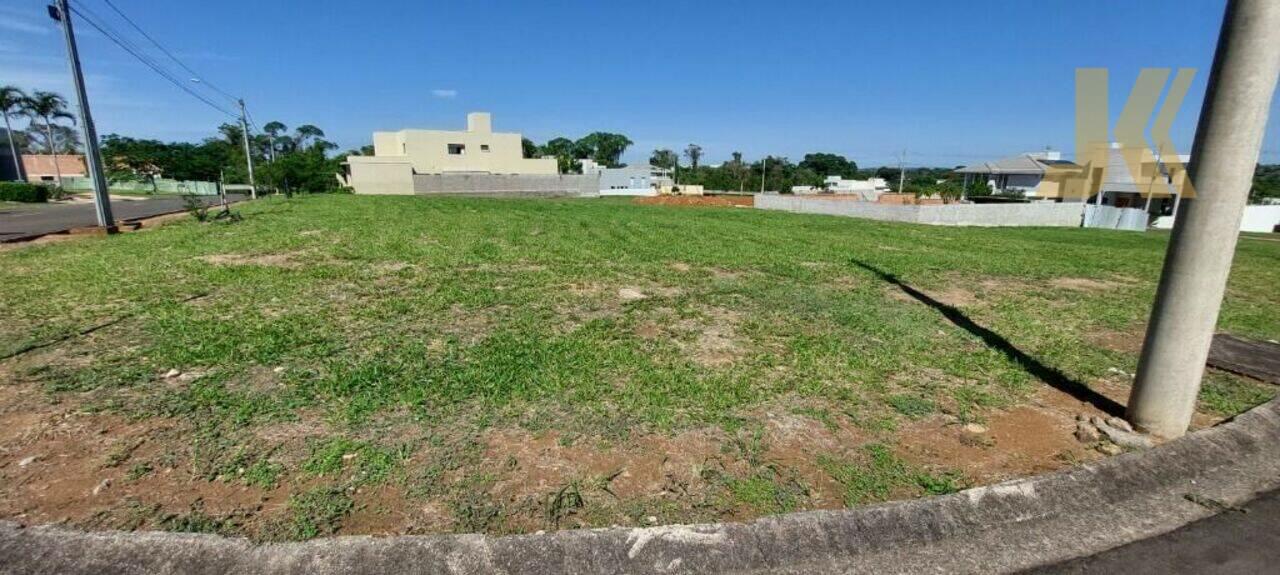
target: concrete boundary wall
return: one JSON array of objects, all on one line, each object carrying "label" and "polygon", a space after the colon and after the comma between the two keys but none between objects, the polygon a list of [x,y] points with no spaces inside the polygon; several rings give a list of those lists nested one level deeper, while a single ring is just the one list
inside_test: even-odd
[{"label": "concrete boundary wall", "polygon": [[594,196],[598,194],[599,175],[588,175],[566,174],[561,175],[454,173],[440,174],[413,174],[413,193],[424,195],[483,195],[506,196]]},{"label": "concrete boundary wall", "polygon": [[1170,531],[1280,487],[1280,398],[1222,424],[1141,452],[1132,452],[1060,472],[971,489],[951,495],[842,510],[786,514],[750,522],[579,530],[501,537],[462,535],[382,537],[341,537],[298,543],[256,545],[248,541],[210,535],[149,532],[83,532],[56,526],[26,528],[0,520],[0,573],[191,573],[292,573],[317,575],[408,572],[453,574],[634,573],[1009,573],[1092,554]]},{"label": "concrete boundary wall", "polygon": [[974,204],[924,205],[891,205],[866,202],[780,195],[758,195],[755,199],[755,208],[786,211],[797,213],[820,214],[933,225],[968,226],[1020,226],[1081,227],[1085,204],[1079,203]]}]

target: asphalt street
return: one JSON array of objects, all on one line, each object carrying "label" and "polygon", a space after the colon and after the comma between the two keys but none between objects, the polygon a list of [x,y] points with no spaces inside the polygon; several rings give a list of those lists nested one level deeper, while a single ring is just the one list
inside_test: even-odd
[{"label": "asphalt street", "polygon": [[[60,232],[73,228],[97,225],[93,203],[72,204],[51,203],[47,204],[5,204],[0,207],[0,242],[29,236]],[[113,214],[116,220],[130,220],[184,210],[183,198],[168,196],[135,200],[120,200],[112,201]],[[238,201],[247,198],[242,194],[228,194],[228,201]],[[210,205],[220,200],[215,196],[206,196],[201,199]]]},{"label": "asphalt street", "polygon": [[1201,574],[1252,574],[1280,572],[1280,491],[1273,491],[1262,495],[1239,510],[1228,510],[1162,535],[1125,545],[1099,554],[1033,570],[1026,573],[1044,574],[1123,573],[1127,575],[1188,573]]}]

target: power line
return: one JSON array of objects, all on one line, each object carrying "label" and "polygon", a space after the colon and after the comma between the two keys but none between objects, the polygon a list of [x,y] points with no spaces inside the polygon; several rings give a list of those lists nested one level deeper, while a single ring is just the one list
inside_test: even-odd
[{"label": "power line", "polygon": [[234,102],[238,100],[238,98],[226,92],[209,81],[180,60],[172,53],[146,32],[110,0],[103,0],[107,6],[123,19],[135,30],[150,42],[179,66],[190,74],[197,80],[211,89]]},{"label": "power line", "polygon": [[117,36],[118,33],[109,32],[110,26],[104,23],[100,24],[87,14],[88,9],[83,10],[77,6],[73,6],[70,10],[122,49],[130,54],[159,75],[180,89],[214,109],[233,118],[239,117],[198,93],[182,82],[174,77],[160,66],[142,54],[140,50],[127,41]]}]

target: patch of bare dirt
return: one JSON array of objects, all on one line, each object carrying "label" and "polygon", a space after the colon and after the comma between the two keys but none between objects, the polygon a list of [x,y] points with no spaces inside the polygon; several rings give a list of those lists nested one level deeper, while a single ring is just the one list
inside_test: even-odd
[{"label": "patch of bare dirt", "polygon": [[297,268],[300,264],[294,259],[300,254],[290,253],[275,253],[254,255],[240,254],[212,254],[197,258],[209,264],[228,266],[255,266],[289,268]]},{"label": "patch of bare dirt", "polygon": [[698,317],[679,321],[673,327],[678,332],[691,333],[695,335],[692,343],[677,339],[677,343],[694,362],[705,367],[721,367],[729,365],[746,355],[747,349],[746,343],[737,332],[737,327],[741,320],[741,314],[733,310],[712,307],[702,310]]},{"label": "patch of bare dirt", "polygon": [[952,417],[937,416],[914,423],[900,431],[898,446],[901,456],[917,464],[958,470],[976,484],[989,484],[1016,477],[1044,473],[1100,458],[1101,454],[1074,439],[1076,413],[1102,414],[1087,405],[1072,400],[1059,392],[1051,390],[1038,395],[1043,401],[1038,405],[1025,405],[988,414],[985,422],[976,428],[957,424]]},{"label": "patch of bare dirt", "polygon": [[1139,327],[1125,331],[1118,331],[1106,329],[1099,329],[1085,333],[1085,339],[1096,346],[1113,351],[1137,355],[1141,350],[1145,335],[1145,328]]},{"label": "patch of bare dirt", "polygon": [[[959,308],[972,307],[982,302],[972,291],[956,286],[946,288],[933,290],[917,289],[932,299],[949,306]],[[887,296],[897,301],[923,303],[897,286],[891,285],[885,288]]]},{"label": "patch of bare dirt", "polygon": [[1050,285],[1055,288],[1089,292],[1098,291],[1103,291],[1126,287],[1126,284],[1115,281],[1093,279],[1087,278],[1060,277],[1050,280]]},{"label": "patch of bare dirt", "polygon": [[71,407],[39,401],[24,401],[22,410],[7,402],[0,416],[0,466],[0,516],[28,524],[67,523],[89,527],[132,528],[130,516],[140,521],[162,513],[181,514],[198,507],[213,517],[256,510],[270,496],[265,491],[236,483],[194,480],[185,471],[172,467],[157,467],[140,476],[130,475],[133,463],[163,454],[177,438],[174,434],[181,423],[161,418],[131,422],[117,416],[80,412]]}]

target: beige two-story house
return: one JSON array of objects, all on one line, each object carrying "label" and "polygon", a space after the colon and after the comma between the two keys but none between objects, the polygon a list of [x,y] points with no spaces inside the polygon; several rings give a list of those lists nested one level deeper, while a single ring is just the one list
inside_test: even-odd
[{"label": "beige two-story house", "polygon": [[493,132],[490,113],[470,113],[467,117],[467,130],[460,131],[407,129],[394,132],[377,132],[373,134],[374,156],[348,156],[342,180],[359,194],[414,194],[414,175],[478,174],[511,175],[557,175],[557,161],[552,158],[523,158],[522,134]]}]

